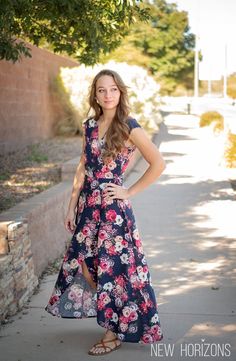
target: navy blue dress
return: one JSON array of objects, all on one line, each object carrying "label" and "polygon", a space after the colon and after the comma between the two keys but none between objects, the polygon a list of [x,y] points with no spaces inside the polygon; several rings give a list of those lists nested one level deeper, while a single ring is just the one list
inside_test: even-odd
[{"label": "navy blue dress", "polygon": [[[64,256],[60,270],[51,296],[44,310],[55,316],[66,318],[75,318],[96,317],[99,325],[116,333],[119,339],[124,342],[153,343],[162,340],[163,334],[161,329],[155,294],[152,286],[150,273],[143,249],[130,200],[117,199],[106,201],[103,194],[104,186],[110,182],[122,186],[124,174],[136,146],[126,146],[117,156],[115,160],[111,160],[108,164],[104,163],[101,156],[104,149],[104,138],[100,141],[98,137],[98,126],[95,119],[86,119],[83,124],[86,142],[84,151],[85,157],[85,180],[78,199],[76,218],[76,227],[69,245]],[[97,284],[97,289],[92,288],[83,276],[82,267],[84,260],[93,280]],[[135,119],[131,118],[127,121],[131,132],[132,128],[141,127]]]}]

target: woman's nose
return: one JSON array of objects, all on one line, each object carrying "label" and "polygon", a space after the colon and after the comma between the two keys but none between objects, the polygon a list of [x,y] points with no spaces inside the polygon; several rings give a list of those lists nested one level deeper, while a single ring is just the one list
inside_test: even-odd
[{"label": "woman's nose", "polygon": [[105,98],[110,98],[112,94],[109,90],[105,92]]}]

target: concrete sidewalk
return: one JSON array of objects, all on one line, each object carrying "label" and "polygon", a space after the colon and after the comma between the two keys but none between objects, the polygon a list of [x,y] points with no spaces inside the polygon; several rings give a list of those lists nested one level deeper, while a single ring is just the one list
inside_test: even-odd
[{"label": "concrete sidewalk", "polygon": [[[167,360],[236,360],[235,323],[236,301],[235,282],[235,258],[236,236],[235,218],[236,210],[235,195],[222,169],[218,166],[216,152],[212,152],[207,130],[198,128],[197,117],[170,114],[165,117],[157,142],[168,166],[162,175],[156,182],[132,199],[136,219],[143,241],[144,249],[152,276],[152,282],[156,292],[164,338],[162,342],[155,346],[124,343],[121,349],[109,355],[97,358],[117,361],[126,359],[138,361],[147,360],[157,357]],[[13,322],[2,327],[0,342],[2,361],[62,361],[91,360],[92,356],[87,355],[87,350],[104,334],[104,329],[97,325],[96,319],[59,319],[43,311],[53,289],[57,274],[43,278],[39,292],[32,297],[29,307],[11,318]],[[135,182],[149,166],[143,159],[137,165],[126,181],[127,187]],[[225,352],[225,357],[217,356]]]}]

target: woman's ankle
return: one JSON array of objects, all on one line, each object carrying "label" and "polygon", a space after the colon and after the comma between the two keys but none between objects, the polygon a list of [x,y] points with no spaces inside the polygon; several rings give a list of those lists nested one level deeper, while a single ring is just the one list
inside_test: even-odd
[{"label": "woman's ankle", "polygon": [[107,330],[105,334],[105,337],[103,338],[108,339],[112,339],[116,337],[116,334],[110,330]]}]

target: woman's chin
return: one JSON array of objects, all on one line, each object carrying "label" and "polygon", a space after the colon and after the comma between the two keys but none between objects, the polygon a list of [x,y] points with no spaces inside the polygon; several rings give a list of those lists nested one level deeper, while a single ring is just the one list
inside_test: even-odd
[{"label": "woman's chin", "polygon": [[117,105],[113,103],[109,103],[111,104],[105,104],[101,107],[106,110],[111,110],[116,108],[118,104]]}]

